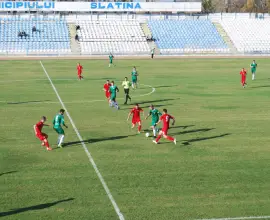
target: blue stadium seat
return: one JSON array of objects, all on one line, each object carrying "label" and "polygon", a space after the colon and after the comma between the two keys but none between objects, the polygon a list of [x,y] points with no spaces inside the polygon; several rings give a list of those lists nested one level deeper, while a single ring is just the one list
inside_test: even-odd
[{"label": "blue stadium seat", "polygon": [[[0,26],[0,51],[3,52],[40,52],[55,52],[53,53],[62,52],[70,52],[70,38],[67,24],[65,21],[56,19],[52,20],[35,18],[29,19],[13,17],[14,18],[8,18],[1,19]],[[30,36],[26,38],[27,39],[18,37],[18,31],[24,31]],[[36,26],[37,30],[41,31],[32,33],[32,26]]]},{"label": "blue stadium seat", "polygon": [[213,24],[208,20],[155,20],[147,22],[153,36],[156,40],[156,45],[160,48],[161,52],[165,51],[186,50],[201,51],[229,50],[228,47],[222,38]]}]

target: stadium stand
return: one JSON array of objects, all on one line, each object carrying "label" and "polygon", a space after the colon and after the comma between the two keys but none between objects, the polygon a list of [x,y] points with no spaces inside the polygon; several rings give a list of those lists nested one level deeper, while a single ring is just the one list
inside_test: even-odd
[{"label": "stadium stand", "polygon": [[160,49],[161,54],[185,53],[192,52],[196,52],[203,53],[212,52],[216,53],[229,52],[229,48],[224,41],[211,21],[207,20],[150,20],[148,24],[153,36],[156,40],[156,43]]},{"label": "stadium stand", "polygon": [[220,21],[222,26],[228,35],[239,52],[252,53],[270,53],[270,20],[268,19],[263,20],[259,19],[237,19],[233,20],[225,19]]},{"label": "stadium stand", "polygon": [[[33,19],[35,18],[27,19],[14,17],[12,18],[4,18],[0,20],[0,53],[13,53],[20,54],[18,53],[37,54],[64,54],[71,53],[70,47],[70,43],[68,27],[66,22],[62,20],[56,19]],[[24,33],[24,35],[19,36],[19,32]],[[35,25],[36,30],[34,31],[32,30]]]},{"label": "stadium stand", "polygon": [[122,21],[109,20],[105,21],[77,21],[77,25],[80,25],[80,30],[77,31],[79,37],[81,48],[81,54],[107,54],[111,52],[115,54],[143,54],[148,53],[150,49],[147,43],[142,29],[138,21]]}]

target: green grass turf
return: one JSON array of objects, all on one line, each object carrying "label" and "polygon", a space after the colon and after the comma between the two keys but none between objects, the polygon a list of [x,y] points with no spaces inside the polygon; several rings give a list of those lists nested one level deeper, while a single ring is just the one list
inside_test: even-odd
[{"label": "green grass turf", "polygon": [[[243,66],[248,67],[252,60],[246,59],[175,59],[171,60],[115,60],[117,67],[108,69],[108,61],[83,61],[85,81],[76,81],[76,61],[45,60],[43,63],[67,108],[123,214],[127,220],[148,220],[189,219],[223,217],[270,215],[270,181],[269,162],[270,158],[269,129],[270,90],[269,76],[270,62],[266,59],[258,60],[257,81],[251,81],[251,74],[248,75],[248,88],[241,88],[239,71]],[[33,125],[42,115],[46,115],[50,123],[61,106],[38,61],[1,61],[0,72],[0,85],[1,89],[0,104],[0,195],[0,215],[5,219],[38,220],[63,219],[67,220],[82,219],[109,220],[118,218],[67,117],[66,142],[70,144],[65,148],[47,152],[34,136]],[[163,138],[160,145],[154,145],[151,139],[132,131],[126,119],[130,106],[122,106],[123,100],[119,99],[121,110],[110,109],[106,101],[92,102],[88,101],[105,99],[102,87],[107,78],[115,80],[120,88],[120,81],[130,74],[133,65],[137,66],[140,75],[139,80],[141,84],[151,85],[156,88],[155,92],[146,96],[139,96],[151,92],[152,88],[141,85],[139,89],[131,92],[134,102],[139,102],[147,113],[149,103],[157,105],[159,109],[166,107],[176,118],[176,125],[168,131],[179,140],[176,146]],[[55,149],[57,136],[52,129],[45,127],[44,132],[48,133],[50,142]],[[143,128],[147,129],[151,120],[143,122]],[[123,92],[121,87],[118,97],[123,98]]]}]

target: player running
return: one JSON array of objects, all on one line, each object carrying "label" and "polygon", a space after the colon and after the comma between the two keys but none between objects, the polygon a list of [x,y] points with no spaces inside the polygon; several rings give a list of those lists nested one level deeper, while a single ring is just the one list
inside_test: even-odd
[{"label": "player running", "polygon": [[67,128],[69,127],[65,125],[64,116],[65,109],[64,111],[64,109],[60,109],[59,113],[54,117],[53,123],[54,127],[53,125],[54,130],[58,133],[58,142],[57,140],[58,147],[62,148],[62,144],[63,144],[65,133],[61,125],[62,125]]},{"label": "player running", "polygon": [[135,66],[134,66],[131,73],[132,79],[132,88],[135,89],[137,88],[137,85],[138,73]]},{"label": "player running", "polygon": [[138,122],[138,133],[142,132],[141,131],[142,124],[141,126],[140,112],[143,112],[143,116],[144,114],[144,113],[143,109],[139,107],[139,104],[136,104],[134,108],[132,109],[128,115],[127,121],[129,121],[129,119],[131,115],[132,114],[133,114],[132,121],[132,127],[133,129]]},{"label": "player running", "polygon": [[241,83],[244,89],[247,85],[246,80],[246,78],[247,72],[244,67],[243,69],[242,67],[241,73],[240,71],[241,79]]},{"label": "player running", "polygon": [[155,105],[151,105],[150,108],[150,109],[149,113],[145,119],[146,119],[147,121],[148,117],[152,116],[151,127],[151,128],[153,132],[153,137],[156,138],[157,128],[157,126],[156,126],[159,120],[159,116],[160,116],[163,114],[158,111],[160,110],[158,110],[153,106]]},{"label": "player running", "polygon": [[113,56],[111,52],[109,55],[109,67],[111,67],[111,65],[115,66],[113,63],[114,56]]},{"label": "player running", "polygon": [[111,85],[109,80],[107,80],[103,87],[103,89],[105,93],[106,99],[107,97],[108,102],[110,102],[110,91],[109,90]]},{"label": "player running", "polygon": [[79,80],[83,79],[82,72],[83,68],[81,64],[79,62],[77,65],[77,70],[78,78]]},{"label": "player running", "polygon": [[163,127],[161,131],[159,132],[158,136],[155,141],[154,139],[153,142],[156,144],[158,144],[160,139],[162,136],[168,140],[174,142],[176,145],[176,138],[174,138],[170,136],[167,135],[169,128],[170,123],[170,119],[174,120],[173,121],[172,124],[173,126],[175,122],[175,118],[172,116],[168,114],[167,113],[167,109],[163,109],[163,113],[159,120],[156,124],[156,125],[160,123],[162,121],[163,123]]},{"label": "player running", "polygon": [[42,133],[42,130],[43,126],[50,126],[46,124],[44,124],[46,120],[46,117],[44,116],[42,116],[41,120],[36,124],[34,125],[34,129],[36,137],[41,140],[42,144],[42,146],[46,146],[46,148],[49,152],[50,150],[51,152],[52,148],[50,148],[48,140],[48,135],[44,133]]},{"label": "player running", "polygon": [[255,76],[257,67],[257,63],[255,61],[254,59],[250,66],[252,75],[252,80],[255,80]]},{"label": "player running", "polygon": [[125,99],[125,103],[124,103],[126,106],[128,99],[129,99],[131,103],[131,97],[129,95],[129,88],[131,84],[129,83],[131,82],[129,82],[127,77],[125,77],[124,81],[122,83],[123,89],[124,87]]},{"label": "player running", "polygon": [[116,101],[116,93],[120,91],[119,90],[118,87],[114,84],[114,80],[113,82],[112,80],[111,85],[109,89],[110,95],[110,107],[114,107],[118,110],[119,108],[118,103]]}]

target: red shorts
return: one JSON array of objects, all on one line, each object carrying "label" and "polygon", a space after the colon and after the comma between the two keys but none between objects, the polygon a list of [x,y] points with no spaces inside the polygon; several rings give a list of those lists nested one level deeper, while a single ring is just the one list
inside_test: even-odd
[{"label": "red shorts", "polygon": [[78,75],[81,75],[82,73],[83,72],[78,72]]},{"label": "red shorts", "polygon": [[244,82],[246,81],[246,76],[242,76],[241,81]]},{"label": "red shorts", "polygon": [[110,92],[105,92],[105,94],[106,98],[110,98]]},{"label": "red shorts", "polygon": [[38,133],[37,132],[36,137],[42,141],[45,141],[43,140],[48,138],[48,135],[44,133]]},{"label": "red shorts", "polygon": [[141,123],[141,119],[139,118],[132,118],[132,124],[134,124]]},{"label": "red shorts", "polygon": [[162,130],[163,135],[167,135],[168,133],[169,128],[165,127],[166,128],[162,128],[162,129],[161,132]]}]

